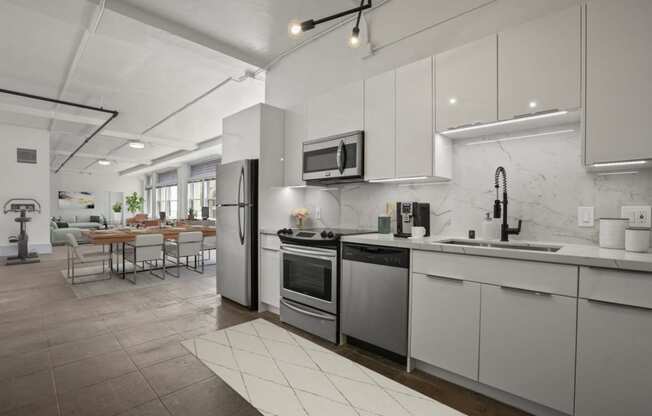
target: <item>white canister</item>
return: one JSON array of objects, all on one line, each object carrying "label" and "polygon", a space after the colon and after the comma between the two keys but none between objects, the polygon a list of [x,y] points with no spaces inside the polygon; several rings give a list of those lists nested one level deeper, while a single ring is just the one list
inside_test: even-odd
[{"label": "white canister", "polygon": [[625,231],[629,224],[629,218],[599,218],[599,245],[601,248],[616,249],[625,249]]},{"label": "white canister", "polygon": [[625,247],[627,251],[636,252],[648,252],[650,245],[650,228],[626,228],[626,238]]}]

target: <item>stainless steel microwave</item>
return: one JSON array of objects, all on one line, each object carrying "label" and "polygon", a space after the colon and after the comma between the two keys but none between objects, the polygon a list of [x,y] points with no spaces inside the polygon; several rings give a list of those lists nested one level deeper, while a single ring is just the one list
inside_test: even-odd
[{"label": "stainless steel microwave", "polygon": [[307,182],[338,182],[362,180],[364,173],[363,169],[364,159],[364,131],[359,131],[352,132],[309,141],[303,143],[303,164],[302,179]]}]

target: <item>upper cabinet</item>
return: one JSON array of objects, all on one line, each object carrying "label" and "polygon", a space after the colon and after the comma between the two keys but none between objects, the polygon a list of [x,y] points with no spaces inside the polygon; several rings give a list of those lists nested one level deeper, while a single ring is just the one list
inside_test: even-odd
[{"label": "upper cabinet", "polygon": [[649,49],[652,38],[652,2],[648,0],[593,0],[586,5],[586,36],[585,161],[587,165],[599,162],[627,161],[652,158],[652,119],[649,112],[652,107],[652,54]]},{"label": "upper cabinet", "polygon": [[[557,109],[576,109],[580,107],[580,68],[581,56],[580,7],[572,7],[561,12],[538,19],[507,30],[498,35],[498,87],[499,119],[504,120],[527,114]],[[603,3],[613,3],[613,9],[628,9],[619,2],[604,1]],[[630,51],[629,44],[618,42],[620,49],[624,45],[628,45],[626,49]],[[610,32],[606,29],[600,28],[605,34]],[[620,65],[616,61],[612,65]]]},{"label": "upper cabinet", "polygon": [[395,82],[396,76],[394,71],[389,71],[365,80],[364,91],[365,157],[364,163],[365,179],[387,179],[396,177],[395,154],[395,138],[396,116],[395,107],[396,87]]},{"label": "upper cabinet", "polygon": [[307,105],[307,140],[316,139],[357,130],[363,130],[364,126],[363,114],[364,92],[363,81],[359,81],[338,88],[321,95],[309,99]]},{"label": "upper cabinet", "polygon": [[428,58],[396,69],[396,141],[395,145],[396,163],[396,177],[403,178],[429,176],[433,175],[433,107],[433,75],[432,58]]},{"label": "upper cabinet", "polygon": [[497,36],[493,35],[460,47],[440,54],[435,57],[436,130],[441,131],[451,128],[470,124],[497,121]]}]

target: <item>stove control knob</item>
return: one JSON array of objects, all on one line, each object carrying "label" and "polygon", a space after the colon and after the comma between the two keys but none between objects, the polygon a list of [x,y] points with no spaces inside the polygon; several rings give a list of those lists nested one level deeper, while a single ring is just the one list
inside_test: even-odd
[{"label": "stove control knob", "polygon": [[325,238],[323,239],[327,238],[328,234],[324,229],[320,234],[322,238]]},{"label": "stove control knob", "polygon": [[327,235],[329,239],[330,237],[331,239],[334,237],[334,233],[331,231],[329,231]]},{"label": "stove control knob", "polygon": [[289,228],[287,230],[287,234],[291,235],[293,234],[293,230]]}]

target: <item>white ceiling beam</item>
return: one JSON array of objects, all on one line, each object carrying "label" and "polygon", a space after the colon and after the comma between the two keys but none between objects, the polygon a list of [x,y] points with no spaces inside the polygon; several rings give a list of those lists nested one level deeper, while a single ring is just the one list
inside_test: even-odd
[{"label": "white ceiling beam", "polygon": [[[76,153],[75,157],[91,159],[106,159],[113,160],[117,162],[131,163],[144,164],[150,164],[152,161],[145,159],[138,159],[121,157],[113,156],[108,156],[99,154],[85,153]],[[53,153],[60,156],[68,156],[73,152],[60,150],[54,150]]]}]

